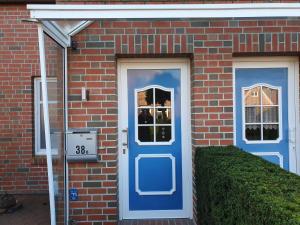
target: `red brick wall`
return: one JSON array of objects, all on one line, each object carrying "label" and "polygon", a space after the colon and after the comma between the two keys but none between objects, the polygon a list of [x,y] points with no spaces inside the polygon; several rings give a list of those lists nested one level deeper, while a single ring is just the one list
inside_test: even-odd
[{"label": "red brick wall", "polygon": [[39,76],[39,65],[37,35],[36,25],[22,22],[21,19],[30,17],[25,5],[1,5],[0,10],[0,190],[4,190],[13,193],[38,193],[47,191],[46,163],[44,159],[35,158],[33,154],[34,150],[33,139],[34,134],[33,117],[33,89],[32,76]]},{"label": "red brick wall", "polygon": [[[100,163],[79,163],[70,165],[70,187],[78,187],[80,196],[78,202],[71,202],[71,218],[82,222],[78,224],[114,224],[118,218],[117,181],[117,94],[116,55],[131,56],[171,57],[185,55],[192,55],[191,93],[192,99],[192,137],[194,146],[217,145],[228,145],[233,144],[233,109],[232,66],[233,54],[261,54],[267,56],[271,54],[288,55],[300,51],[300,37],[298,33],[300,20],[259,20],[251,19],[239,20],[221,19],[219,20],[170,20],[100,21],[95,22],[89,27],[73,38],[78,42],[78,51],[69,51],[69,112],[70,128],[87,127],[98,128],[99,134],[98,140],[99,144]],[[90,92],[90,102],[80,102],[80,90],[84,85]]]}]

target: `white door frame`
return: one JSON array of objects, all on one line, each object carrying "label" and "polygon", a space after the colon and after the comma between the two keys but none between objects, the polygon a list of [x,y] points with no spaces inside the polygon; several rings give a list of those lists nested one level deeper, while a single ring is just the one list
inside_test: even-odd
[{"label": "white door frame", "polygon": [[299,115],[299,62],[298,57],[241,57],[233,59],[233,101],[234,134],[234,145],[236,145],[236,118],[235,79],[235,68],[281,68],[283,67],[288,68],[288,108],[289,106],[288,115],[289,137],[289,158],[290,172],[296,173],[300,175],[300,140],[295,137],[300,136]]},{"label": "white door frame", "polygon": [[[173,213],[172,218],[193,218],[192,178],[192,164],[191,125],[190,80],[190,63],[188,59],[181,59],[177,58],[171,59],[145,59],[122,59],[118,60],[118,107],[119,111],[118,116],[118,162],[119,184],[119,215],[120,219],[156,218],[166,218],[170,217],[170,213]],[[132,211],[129,210],[129,188],[128,159],[128,148],[124,155],[122,143],[126,142],[127,136],[121,131],[128,128],[128,112],[127,79],[127,69],[131,69],[134,69],[181,69],[181,104],[182,154],[182,170],[183,210],[176,210]]]}]

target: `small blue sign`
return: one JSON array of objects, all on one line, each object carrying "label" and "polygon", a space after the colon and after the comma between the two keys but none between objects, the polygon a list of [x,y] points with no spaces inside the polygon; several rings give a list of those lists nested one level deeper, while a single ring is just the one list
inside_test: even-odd
[{"label": "small blue sign", "polygon": [[70,201],[74,201],[78,200],[78,190],[75,188],[71,188],[69,191],[69,197]]}]

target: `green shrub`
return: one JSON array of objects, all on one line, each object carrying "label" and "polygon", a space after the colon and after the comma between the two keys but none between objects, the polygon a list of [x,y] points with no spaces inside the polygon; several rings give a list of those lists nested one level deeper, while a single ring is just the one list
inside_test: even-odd
[{"label": "green shrub", "polygon": [[213,147],[199,148],[196,150],[195,163],[195,170],[197,201],[198,224],[205,225],[300,225],[300,177],[294,174],[287,172],[276,166],[256,156],[244,152],[232,146],[226,147]]}]

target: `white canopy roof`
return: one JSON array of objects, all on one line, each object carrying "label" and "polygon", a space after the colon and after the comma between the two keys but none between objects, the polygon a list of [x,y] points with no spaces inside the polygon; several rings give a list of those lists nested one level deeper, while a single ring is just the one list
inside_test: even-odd
[{"label": "white canopy roof", "polygon": [[53,33],[69,46],[70,44],[70,37],[79,32],[87,26],[94,20],[99,19],[148,19],[203,18],[269,18],[292,17],[300,17],[300,3],[251,3],[249,4],[166,4],[126,5],[65,5],[29,4],[27,7],[30,11],[31,18],[42,21],[45,29],[43,30]]}]

